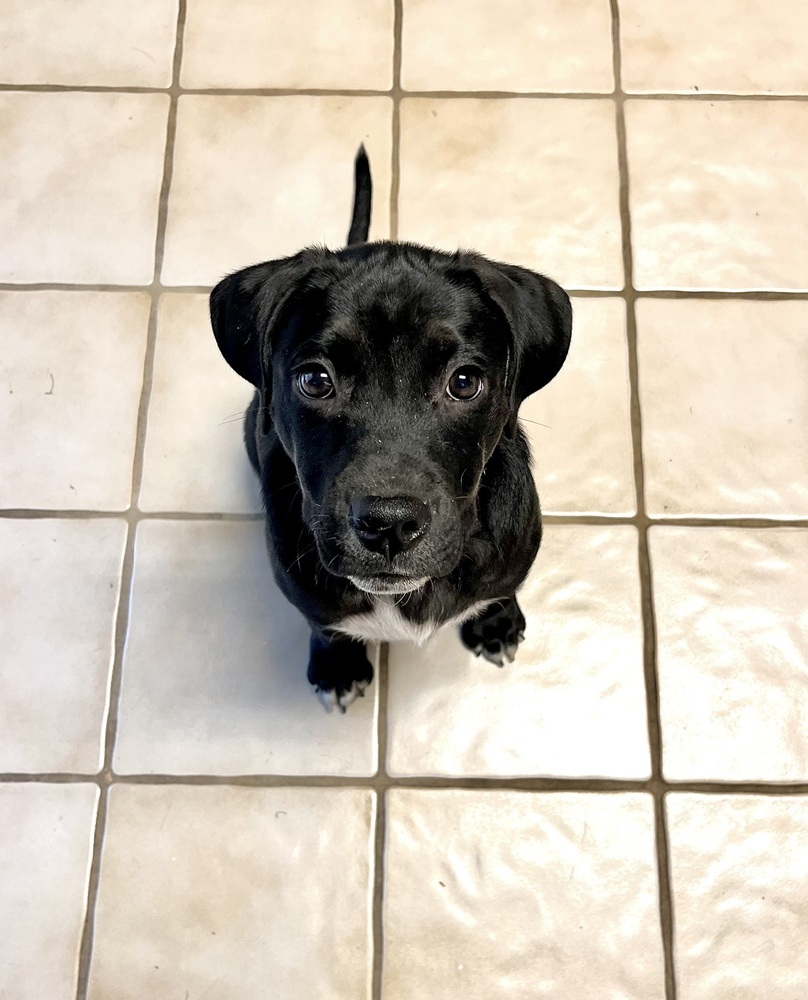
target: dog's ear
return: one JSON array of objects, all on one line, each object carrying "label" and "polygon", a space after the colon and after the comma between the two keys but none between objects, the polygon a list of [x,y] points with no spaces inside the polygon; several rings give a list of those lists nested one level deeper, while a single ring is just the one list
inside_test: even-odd
[{"label": "dog's ear", "polygon": [[512,417],[506,429],[511,435],[517,431],[517,410],[523,401],[551,381],[562,367],[569,349],[572,325],[572,312],[569,296],[560,286],[550,279],[524,268],[477,258],[473,265],[484,292],[501,311],[510,329],[511,345],[507,383],[509,391]]},{"label": "dog's ear", "polygon": [[318,250],[306,250],[293,256],[248,267],[221,280],[212,290],[209,303],[212,328],[221,353],[229,365],[242,377],[262,390],[271,363],[269,338],[283,316],[295,293],[300,290],[322,255]]}]

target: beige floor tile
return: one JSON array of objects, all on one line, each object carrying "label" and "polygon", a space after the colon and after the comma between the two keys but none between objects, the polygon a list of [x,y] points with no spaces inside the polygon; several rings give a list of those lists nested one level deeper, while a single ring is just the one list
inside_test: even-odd
[{"label": "beige floor tile", "polygon": [[68,4],[58,0],[1,0],[0,5],[0,83],[28,84],[167,87],[170,83],[177,16],[177,0],[144,0],[134,5],[110,3],[105,0],[73,0]]},{"label": "beige floor tile", "polygon": [[614,107],[611,101],[514,99],[509,100],[477,99],[448,100],[404,99],[401,108],[401,143],[400,238],[430,244],[448,251],[467,246],[494,258],[534,268],[572,288],[621,288],[622,268]]},{"label": "beige floor tile", "polygon": [[112,787],[102,866],[89,995],[90,1000],[134,1000],[181,997],[211,1000],[264,1000],[268,997],[314,1000],[369,1000],[371,860],[374,793],[357,789],[264,789],[229,787]]},{"label": "beige floor tile", "polygon": [[762,996],[769,1000],[788,1000],[808,994],[808,965],[805,961],[805,942],[808,937],[808,910],[805,889],[808,879],[808,801],[804,796],[782,797],[672,795],[667,798],[675,920],[675,953],[679,1000],[737,1000]]},{"label": "beige floor tile", "polygon": [[653,515],[738,515],[784,517],[808,517],[808,396],[808,303],[767,301],[641,300],[637,304],[639,360],[647,507]]},{"label": "beige floor tile", "polygon": [[554,92],[577,91],[609,92],[613,89],[611,19],[608,0],[584,0],[574,5],[574,12],[561,0],[541,0],[527,4],[522,0],[404,0],[402,51],[402,85],[408,90]]},{"label": "beige floor tile", "polygon": [[636,92],[704,92],[742,94],[773,93],[808,93],[808,68],[806,64],[804,40],[808,35],[808,13],[804,4],[790,0],[772,3],[768,0],[715,0],[707,4],[696,0],[679,0],[674,8],[665,0],[620,0],[621,24],[622,78],[624,90]]},{"label": "beige floor tile", "polygon": [[67,93],[6,93],[0,94],[0,119],[3,123],[4,147],[0,170],[0,282],[148,283],[152,279],[159,193],[161,188],[169,97],[163,94]]},{"label": "beige floor tile", "polygon": [[169,285],[211,283],[242,266],[294,253],[305,246],[321,242],[335,248],[344,245],[349,225],[353,193],[353,162],[359,144],[366,143],[374,179],[374,212],[371,238],[384,238],[388,233],[392,101],[388,98],[308,97],[209,97],[187,96],[180,98],[174,170],[169,208],[164,280]]},{"label": "beige floor tile", "polygon": [[279,0],[191,0],[186,23],[181,81],[184,87],[389,89],[392,84],[393,43],[393,4],[387,0],[302,0],[292,5]]},{"label": "beige floor tile", "polygon": [[115,768],[119,773],[144,772],[235,774],[247,773],[368,775],[375,770],[375,683],[366,698],[355,703],[346,715],[326,714],[306,679],[309,631],[301,615],[286,601],[272,582],[262,523],[176,522],[150,521],[138,526],[131,612],[124,664]]},{"label": "beige floor tile", "polygon": [[800,529],[652,528],[650,536],[657,628],[665,775],[672,779],[808,781],[808,577],[808,531]]},{"label": "beige floor tile", "polygon": [[557,512],[632,514],[636,510],[630,416],[630,392],[624,304],[620,299],[573,299],[573,336],[569,355],[561,372],[546,388],[529,398],[521,408],[523,425],[531,444],[536,482],[543,510],[548,513]]},{"label": "beige floor tile", "polygon": [[123,510],[129,505],[138,406],[140,399],[150,300],[144,293],[62,292],[13,292],[0,292],[0,448],[4,473],[0,477],[0,507],[22,507]]},{"label": "beige floor tile", "polygon": [[808,289],[808,203],[803,166],[808,155],[808,105],[786,101],[754,102],[634,101],[626,104],[635,284],[640,289],[663,287],[690,289]]},{"label": "beige floor tile", "polygon": [[538,995],[589,1000],[611,997],[641,1000],[663,997],[661,946],[657,913],[652,802],[643,795],[537,794],[507,791],[421,791],[397,789],[389,793],[386,860],[384,1000],[421,1000],[427,996],[450,1000],[532,1000]]},{"label": "beige floor tile", "polygon": [[541,552],[519,599],[527,620],[526,638],[514,663],[500,670],[464,649],[455,629],[445,631],[422,648],[402,643],[391,646],[388,715],[390,772],[395,774],[480,775],[500,776],[519,775],[646,777],[649,772],[637,560],[637,537],[633,527],[552,526],[546,528]]},{"label": "beige floor tile", "polygon": [[159,308],[154,377],[150,398],[143,481],[138,506],[147,511],[260,512],[261,504],[257,478],[249,463],[243,443],[243,415],[254,389],[232,371],[221,356],[211,330],[207,295],[163,295]]},{"label": "beige floor tile", "polygon": [[19,521],[0,520],[0,605],[4,622],[0,634],[0,683],[3,721],[0,727],[0,772],[96,772],[102,765],[102,739],[126,529],[123,520],[66,521],[54,520]]},{"label": "beige floor tile", "polygon": [[95,784],[56,785],[35,783],[0,785],[0,983],[0,992],[10,1000],[71,1000],[75,997],[79,947],[84,918],[97,792]]}]

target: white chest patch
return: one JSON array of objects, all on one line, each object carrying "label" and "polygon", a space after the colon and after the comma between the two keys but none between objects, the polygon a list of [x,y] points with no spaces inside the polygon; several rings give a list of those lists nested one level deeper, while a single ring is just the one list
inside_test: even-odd
[{"label": "white chest patch", "polygon": [[395,601],[395,595],[380,595],[373,598],[373,610],[363,614],[351,616],[331,627],[335,630],[361,640],[381,642],[408,641],[421,645],[442,629],[458,625],[465,621],[477,617],[493,600],[480,601],[470,607],[462,613],[444,621],[411,622],[402,615]]}]

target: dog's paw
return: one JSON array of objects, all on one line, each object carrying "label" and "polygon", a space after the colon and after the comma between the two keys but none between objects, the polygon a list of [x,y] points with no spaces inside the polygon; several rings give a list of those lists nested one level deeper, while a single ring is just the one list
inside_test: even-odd
[{"label": "dog's paw", "polygon": [[330,642],[316,641],[312,643],[308,672],[308,679],[321,703],[329,713],[337,708],[342,714],[347,707],[359,697],[363,697],[374,676],[373,668],[366,655],[364,645],[352,641],[339,639]]},{"label": "dog's paw", "polygon": [[344,715],[348,706],[354,702],[357,698],[364,697],[365,691],[369,685],[370,680],[355,680],[349,689],[341,691],[334,689],[325,689],[316,685],[314,689],[321,704],[330,713],[336,708]]},{"label": "dog's paw", "polygon": [[515,598],[491,605],[481,617],[465,622],[461,627],[461,638],[465,646],[473,652],[499,667],[514,661],[518,647],[524,639],[525,620]]}]

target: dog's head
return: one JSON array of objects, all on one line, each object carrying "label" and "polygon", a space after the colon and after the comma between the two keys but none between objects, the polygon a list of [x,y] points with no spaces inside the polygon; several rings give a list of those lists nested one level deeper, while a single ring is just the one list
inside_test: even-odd
[{"label": "dog's head", "polygon": [[325,569],[372,593],[404,593],[451,572],[459,563],[467,535],[475,526],[476,499],[484,469],[503,435],[518,434],[517,412],[522,400],[552,380],[563,364],[570,342],[571,310],[567,294],[552,281],[523,268],[491,262],[473,253],[446,254],[409,244],[377,243],[333,252],[318,248],[242,270],[219,283],[211,294],[212,325],[220,350],[231,367],[260,391],[259,427],[272,425],[295,466],[303,498],[303,517],[313,534]]}]

